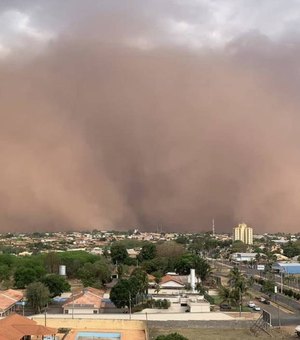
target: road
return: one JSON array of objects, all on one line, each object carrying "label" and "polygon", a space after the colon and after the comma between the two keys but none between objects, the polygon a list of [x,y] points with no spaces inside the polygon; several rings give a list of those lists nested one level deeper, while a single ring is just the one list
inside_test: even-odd
[{"label": "road", "polygon": [[[267,311],[271,314],[272,318],[272,325],[274,326],[283,325],[281,326],[290,325],[296,325],[300,324],[300,303],[296,300],[288,297],[279,293],[271,297],[271,303],[272,304],[268,305],[261,303],[257,300],[253,301],[263,309]],[[239,265],[239,268],[249,277],[257,277],[261,276],[259,271],[253,268],[243,265]],[[261,285],[255,283],[252,288],[257,296],[261,296]],[[226,267],[229,269],[234,266],[229,262],[218,262],[218,264]],[[275,277],[276,282],[280,283],[281,279],[280,276]],[[216,272],[215,275],[223,275],[219,272]],[[278,307],[277,300],[280,306]]]}]

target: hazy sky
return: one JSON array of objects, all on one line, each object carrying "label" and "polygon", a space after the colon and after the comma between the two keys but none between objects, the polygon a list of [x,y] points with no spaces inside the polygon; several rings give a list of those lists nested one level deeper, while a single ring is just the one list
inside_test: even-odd
[{"label": "hazy sky", "polygon": [[256,232],[275,231],[298,232],[300,223],[300,97],[300,0],[155,0],[151,1],[73,0],[0,0],[0,156],[0,231],[52,230],[98,228],[127,228],[156,229],[158,223],[168,230],[208,230],[214,217],[217,230],[228,231],[237,223],[244,221],[252,225]]}]

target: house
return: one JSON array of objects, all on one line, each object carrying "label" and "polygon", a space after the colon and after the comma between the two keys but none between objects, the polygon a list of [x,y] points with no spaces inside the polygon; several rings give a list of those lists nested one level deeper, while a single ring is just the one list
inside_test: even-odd
[{"label": "house", "polygon": [[155,288],[156,284],[156,280],[155,276],[151,275],[152,274],[147,274],[148,280],[148,287],[151,288]]},{"label": "house", "polygon": [[0,291],[0,315],[1,317],[6,316],[15,311],[18,303],[22,301],[24,297],[24,295],[21,291],[9,289],[8,290]]},{"label": "house", "polygon": [[128,256],[131,258],[137,258],[138,254],[139,255],[141,248],[137,249],[127,249]]},{"label": "house", "polygon": [[185,285],[182,281],[182,280],[177,277],[178,276],[165,275],[161,280],[159,285],[161,289],[185,289]]},{"label": "house", "polygon": [[44,338],[44,336],[51,336],[55,337],[56,332],[57,334],[57,329],[53,328],[46,327],[41,325],[38,325],[36,321],[31,320],[26,317],[13,313],[1,320],[0,321],[0,340],[21,340],[30,339],[32,335],[36,338]]},{"label": "house", "polygon": [[84,288],[84,290],[78,293],[73,293],[63,306],[63,314],[100,314],[103,310],[103,297],[105,291],[89,287],[88,288]]},{"label": "house", "polygon": [[231,259],[236,262],[251,262],[256,260],[256,257],[257,253],[234,253],[231,255]]}]

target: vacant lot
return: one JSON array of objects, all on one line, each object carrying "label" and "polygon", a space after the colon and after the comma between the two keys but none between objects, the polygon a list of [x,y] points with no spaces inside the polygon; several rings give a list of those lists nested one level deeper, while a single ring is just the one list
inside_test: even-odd
[{"label": "vacant lot", "polygon": [[[238,329],[234,330],[230,329],[174,329],[170,330],[164,329],[150,329],[150,340],[154,339],[159,335],[166,335],[174,332],[178,332],[186,337],[190,340],[236,340],[240,339],[244,340],[263,339],[271,339],[267,334],[262,334],[256,338],[248,329]],[[290,335],[284,331],[280,332],[273,330],[272,333],[272,339],[295,339],[297,338],[293,335]]]}]

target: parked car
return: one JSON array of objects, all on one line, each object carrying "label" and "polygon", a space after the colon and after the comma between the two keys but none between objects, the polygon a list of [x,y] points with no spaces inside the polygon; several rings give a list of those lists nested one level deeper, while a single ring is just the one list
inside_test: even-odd
[{"label": "parked car", "polygon": [[254,306],[253,309],[255,311],[261,311],[261,308],[258,306]]},{"label": "parked car", "polygon": [[300,326],[299,325],[295,328],[295,332],[299,338],[300,336]]},{"label": "parked car", "polygon": [[229,304],[223,303],[224,304],[220,304],[220,310],[231,310],[232,308]]},{"label": "parked car", "polygon": [[253,301],[249,301],[248,303],[248,307],[252,308],[255,307],[255,303]]},{"label": "parked car", "polygon": [[265,300],[263,303],[269,305],[270,305],[270,300],[266,299]]}]

